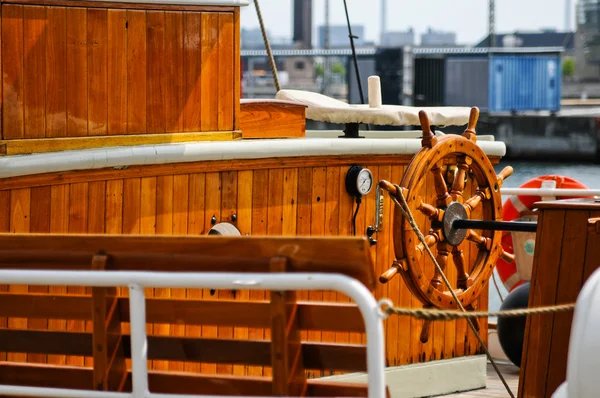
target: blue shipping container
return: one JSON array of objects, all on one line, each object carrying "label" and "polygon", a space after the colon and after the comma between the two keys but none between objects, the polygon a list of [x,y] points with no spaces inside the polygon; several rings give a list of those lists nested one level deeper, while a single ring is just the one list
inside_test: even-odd
[{"label": "blue shipping container", "polygon": [[557,112],[560,108],[562,84],[562,72],[560,54],[552,55],[505,55],[498,54],[490,56],[489,73],[489,112],[535,111],[543,110]]}]

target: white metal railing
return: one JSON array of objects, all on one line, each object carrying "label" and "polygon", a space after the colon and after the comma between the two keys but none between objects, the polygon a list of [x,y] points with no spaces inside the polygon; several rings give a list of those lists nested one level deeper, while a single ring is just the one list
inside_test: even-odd
[{"label": "white metal railing", "polygon": [[501,194],[506,195],[543,196],[553,197],[564,196],[600,196],[600,189],[571,189],[549,188],[501,188]]},{"label": "white metal railing", "polygon": [[539,188],[506,188],[504,187],[500,189],[502,195],[512,195],[535,196],[540,196],[544,200],[552,200],[559,196],[600,196],[600,189],[582,189],[560,188],[556,188],[556,180],[542,180]]},{"label": "white metal railing", "polygon": [[357,280],[340,274],[306,273],[283,273],[279,274],[259,273],[178,273],[111,271],[49,271],[27,270],[0,270],[0,283],[5,284],[46,285],[101,287],[129,286],[130,325],[132,374],[132,392],[128,393],[81,390],[0,385],[0,395],[81,398],[176,398],[213,397],[205,395],[157,394],[149,392],[148,384],[146,318],[144,287],[165,288],[203,288],[226,289],[270,290],[331,290],[343,293],[350,297],[356,302],[365,322],[367,348],[368,398],[383,398],[387,395],[384,377],[385,359],[383,329],[383,319],[387,317],[369,290]]}]

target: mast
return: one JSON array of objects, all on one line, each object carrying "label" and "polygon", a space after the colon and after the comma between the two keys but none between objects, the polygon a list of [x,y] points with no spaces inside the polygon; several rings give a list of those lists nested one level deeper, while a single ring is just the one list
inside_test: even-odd
[{"label": "mast", "polygon": [[490,42],[489,47],[491,48],[496,47],[495,23],[495,0],[489,0],[489,38]]}]

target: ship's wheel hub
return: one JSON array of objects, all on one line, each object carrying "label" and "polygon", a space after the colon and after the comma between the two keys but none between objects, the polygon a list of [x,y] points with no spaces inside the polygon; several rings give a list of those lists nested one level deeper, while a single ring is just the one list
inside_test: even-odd
[{"label": "ship's wheel hub", "polygon": [[459,229],[453,227],[455,221],[468,219],[468,215],[462,203],[456,202],[451,202],[446,209],[442,221],[442,230],[445,240],[452,246],[457,246],[461,244],[467,236],[467,229]]}]

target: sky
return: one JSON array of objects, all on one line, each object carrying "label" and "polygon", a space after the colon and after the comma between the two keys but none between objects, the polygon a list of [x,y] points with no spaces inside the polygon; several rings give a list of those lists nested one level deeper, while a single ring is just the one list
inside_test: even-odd
[{"label": "sky", "polygon": [[[415,30],[417,40],[420,40],[420,35],[430,27],[437,30],[452,31],[456,33],[458,44],[474,44],[486,36],[488,29],[488,0],[388,0],[387,30],[406,30],[412,26]],[[546,28],[554,28],[562,32],[565,28],[565,12],[567,3],[571,3],[571,30],[575,25],[575,0],[496,0],[496,33],[510,33],[516,31],[533,31]],[[292,0],[258,0],[265,24],[271,35],[290,38],[292,34]],[[381,0],[347,0],[351,25],[361,24],[365,26],[365,40],[378,42],[380,36]],[[330,0],[330,25],[346,24],[343,0]],[[316,27],[324,23],[325,0],[313,0],[313,35],[316,39]],[[241,19],[242,27],[251,28],[259,26],[254,5],[242,8]]]}]

